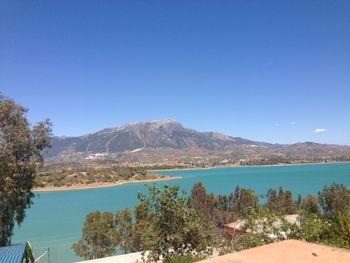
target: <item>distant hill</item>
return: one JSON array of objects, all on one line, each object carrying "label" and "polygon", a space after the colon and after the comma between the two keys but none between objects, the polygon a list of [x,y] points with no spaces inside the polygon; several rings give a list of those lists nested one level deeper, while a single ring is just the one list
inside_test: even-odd
[{"label": "distant hill", "polygon": [[272,163],[301,161],[350,160],[350,146],[320,144],[309,142],[288,145],[272,144],[264,142],[259,142],[231,136],[216,132],[201,132],[184,127],[178,122],[171,120],[155,120],[147,122],[131,123],[115,128],[107,128],[94,133],[78,137],[53,137],[52,146],[44,155],[46,161],[50,163],[65,162],[85,162],[99,160],[111,160],[115,161],[140,164],[155,163],[188,163],[207,164],[220,163],[224,164],[229,163],[258,164],[262,162]]}]

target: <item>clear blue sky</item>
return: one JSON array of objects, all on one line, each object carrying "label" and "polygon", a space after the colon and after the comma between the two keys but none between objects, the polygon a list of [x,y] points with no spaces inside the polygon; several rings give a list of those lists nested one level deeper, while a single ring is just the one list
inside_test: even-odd
[{"label": "clear blue sky", "polygon": [[247,0],[213,1],[200,0],[170,1],[123,0],[115,1],[30,1],[0,0],[0,91],[31,109],[28,116],[33,123],[48,116],[54,123],[54,134],[59,135],[79,135],[130,122],[169,118],[180,121],[186,126],[202,131],[220,131],[230,135],[271,142],[290,143],[301,141],[311,141],[344,144],[350,144],[350,1],[295,1],[251,1]]}]

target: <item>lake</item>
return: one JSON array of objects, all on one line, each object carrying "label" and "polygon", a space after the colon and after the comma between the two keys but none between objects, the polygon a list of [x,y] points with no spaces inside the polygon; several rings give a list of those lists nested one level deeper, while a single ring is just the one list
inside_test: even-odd
[{"label": "lake", "polygon": [[[13,243],[24,241],[28,240],[32,244],[36,257],[49,248],[50,263],[71,262],[82,260],[75,256],[71,248],[72,244],[80,239],[82,226],[87,213],[97,210],[114,212],[121,209],[134,207],[137,202],[137,193],[147,191],[145,186],[153,183],[137,183],[118,186],[94,189],[39,193],[34,199],[34,204],[27,212],[27,216],[21,226],[16,228]],[[295,198],[297,194],[317,194],[324,186],[333,182],[342,183],[350,188],[350,163],[340,163],[336,164],[323,164],[253,167],[234,167],[193,170],[161,171],[160,174],[181,176],[183,178],[155,183],[160,186],[165,184],[178,185],[188,192],[196,182],[202,181],[209,192],[225,194],[232,192],[237,185],[254,189],[257,194],[265,194],[269,188],[282,187],[292,191]],[[49,262],[46,254],[40,262]]]}]

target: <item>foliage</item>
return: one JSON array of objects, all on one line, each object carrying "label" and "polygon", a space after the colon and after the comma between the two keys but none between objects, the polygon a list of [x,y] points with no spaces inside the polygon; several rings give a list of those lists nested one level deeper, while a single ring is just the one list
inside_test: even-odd
[{"label": "foliage", "polygon": [[253,190],[251,189],[239,188],[241,187],[237,186],[234,192],[231,196],[232,196],[232,200],[233,210],[236,215],[243,218],[249,214],[253,212],[258,208],[258,204],[259,198],[257,195],[255,195]]},{"label": "foliage", "polygon": [[199,261],[203,259],[203,257],[199,256],[187,255],[185,256],[173,256],[169,257],[164,260],[163,259],[163,263],[190,263]]},{"label": "foliage", "polygon": [[271,210],[265,206],[266,207],[262,206],[248,214],[245,218],[244,224],[242,230],[246,234],[239,235],[233,239],[231,244],[234,251],[238,251],[263,245],[282,240],[287,239],[290,233],[293,225],[286,221],[283,214]]},{"label": "foliage", "polygon": [[118,211],[115,216],[115,227],[118,234],[118,238],[117,238],[119,246],[121,250],[124,254],[127,253],[135,252],[133,246],[132,247],[133,242],[134,228],[133,220],[131,211],[128,209],[126,209],[122,211]]},{"label": "foliage", "polygon": [[82,236],[81,240],[73,245],[73,249],[78,256],[84,257],[84,259],[92,259],[104,257],[114,255],[115,253],[118,242],[121,238],[115,228],[115,224],[113,218],[113,214],[109,212],[104,212],[102,214],[98,211],[87,214],[86,218],[82,232]]},{"label": "foliage", "polygon": [[237,185],[234,192],[231,196],[232,196],[233,210],[236,214],[238,217],[243,218],[250,214],[255,212],[258,207],[259,196],[258,198],[258,196],[254,194],[254,190],[250,189],[241,188]]},{"label": "foliage", "polygon": [[203,184],[200,182],[194,185],[191,191],[191,195],[189,199],[189,206],[195,210],[201,213],[213,222],[215,226],[221,227],[232,219],[232,200],[228,196],[224,196],[220,195],[216,197],[213,193],[208,194]]},{"label": "foliage", "polygon": [[[350,248],[350,211],[343,200],[347,198],[348,189],[340,185],[334,184],[325,187],[318,197],[309,195],[304,199],[300,196],[294,201],[290,191],[284,191],[281,187],[277,190],[270,189],[267,194],[267,200],[265,204],[259,202],[259,197],[250,189],[236,187],[233,193],[226,195],[216,195],[207,192],[202,183],[198,183],[193,186],[190,197],[181,192],[179,186],[164,186],[164,188],[150,187],[147,195],[139,194],[139,203],[132,212],[127,209],[116,213],[114,220],[114,231],[109,232],[116,241],[114,249],[119,248],[124,253],[139,251],[147,251],[145,260],[156,261],[161,258],[168,262],[193,262],[193,254],[200,257],[210,254],[214,247],[221,254],[253,247],[292,238],[346,248]],[[237,219],[244,220],[244,224],[240,232],[231,239],[228,239],[223,230],[223,225]],[[296,222],[288,222],[285,215],[297,211],[299,215]],[[101,231],[99,227],[95,231]]]},{"label": "foliage", "polygon": [[49,120],[46,120],[37,124],[31,128],[26,116],[27,109],[11,100],[0,95],[0,246],[10,244],[15,222],[19,224],[25,219],[25,211],[32,203],[32,199],[34,195],[32,191],[36,174],[37,167],[42,161],[41,151],[50,145],[49,144],[51,133],[51,124]]},{"label": "foliage", "polygon": [[317,215],[320,215],[320,210],[319,206],[317,202],[317,198],[311,195],[309,195],[303,200],[302,207],[302,208],[305,212]]},{"label": "foliage", "polygon": [[254,211],[258,206],[259,197],[255,195],[253,190],[251,189],[240,188],[239,186],[236,187],[234,192],[229,195],[220,195],[216,196],[212,193],[207,193],[205,188],[203,184],[199,182],[193,186],[189,202],[190,207],[201,212],[211,220],[214,224],[216,226],[220,228],[225,224],[230,222],[238,218],[242,218],[243,217],[252,211]]},{"label": "foliage", "polygon": [[[278,191],[270,189],[267,194],[267,203],[258,207],[258,208],[245,215],[245,223],[242,230],[247,233],[234,238],[231,243],[231,250],[240,250],[289,238],[298,239],[340,247],[346,248],[350,248],[350,212],[348,198],[349,190],[341,185],[333,184],[329,186],[325,186],[324,190],[319,194],[318,199],[314,196],[308,195],[304,200],[300,197],[294,201],[290,192],[279,188]],[[297,208],[302,208],[299,211],[299,219],[294,223],[290,223],[286,221],[283,214],[295,213]],[[323,212],[321,215],[321,207]]]},{"label": "foliage", "polygon": [[208,199],[206,190],[204,186],[201,182],[198,182],[192,187],[190,199],[189,201],[190,207],[198,211],[202,211],[204,214],[208,214],[208,212],[207,210],[211,208],[209,207],[208,206]]},{"label": "foliage", "polygon": [[143,203],[139,203],[135,208],[134,214],[135,220],[133,237],[132,242],[130,245],[131,246],[136,250],[134,251],[141,251],[142,249],[142,239],[149,235],[150,230],[151,218],[149,208],[147,204]]},{"label": "foliage", "polygon": [[301,218],[300,223],[293,226],[291,234],[290,233],[289,238],[297,239],[301,239],[309,242],[320,243],[325,237],[329,227],[330,222],[325,221],[320,217],[316,214],[310,213],[306,213],[301,216]]},{"label": "foliage", "polygon": [[279,212],[285,214],[292,214],[296,213],[297,209],[297,205],[296,204],[293,200],[292,193],[289,191],[284,191],[282,187],[281,186],[278,190],[278,191],[274,189],[269,189],[266,196],[267,198],[267,207],[272,210],[276,212]]},{"label": "foliage", "polygon": [[133,213],[127,209],[117,212],[112,221],[112,214],[108,212],[108,217],[96,212],[88,215],[84,225],[82,239],[72,247],[77,255],[82,256],[86,259],[103,257],[114,254],[118,247],[124,253],[145,250],[149,251],[147,258],[148,261],[157,260],[161,257],[167,259],[168,257],[189,255],[194,251],[200,254],[205,254],[210,252],[209,248],[213,241],[213,228],[211,222],[200,212],[188,206],[188,201],[186,197],[181,194],[178,186],[166,186],[162,189],[153,186],[149,188],[148,195],[139,194],[139,202]]},{"label": "foliage", "polygon": [[265,235],[263,234],[247,234],[245,235],[241,235],[236,238],[234,243],[233,244],[233,251],[239,251],[263,245],[270,243],[272,243],[272,240]]},{"label": "foliage", "polygon": [[122,167],[112,163],[99,163],[81,164],[67,163],[65,164],[52,164],[43,166],[39,171],[36,180],[36,186],[41,187],[53,186],[57,187],[83,184],[102,183],[114,183],[120,181],[136,180],[157,179],[163,177],[147,171],[145,168],[139,167]]},{"label": "foliage", "polygon": [[200,213],[187,205],[187,199],[179,193],[179,186],[165,186],[163,190],[156,187],[150,187],[148,196],[142,195],[138,196],[142,204],[145,204],[149,209],[150,214],[148,218],[150,219],[149,230],[146,236],[142,237],[142,248],[149,251],[148,260],[157,260],[161,257],[166,258],[170,256],[187,255],[195,251],[198,253],[210,253],[208,249],[212,243],[213,239],[212,232],[212,226],[209,220]]},{"label": "foliage", "polygon": [[350,249],[350,208],[349,210],[343,213],[338,213],[334,215],[333,220],[334,224],[333,224],[331,229],[330,232],[333,233],[336,238],[336,242],[332,242],[333,245],[345,248]]},{"label": "foliage", "polygon": [[338,212],[341,213],[346,213],[350,208],[350,190],[346,188],[343,184],[338,184],[334,183],[329,186],[325,186],[323,190],[323,191],[318,194],[318,200],[323,212],[325,216],[331,216]]},{"label": "foliage", "polygon": [[231,244],[234,251],[238,251],[274,242],[282,240],[287,239],[292,227],[291,223],[287,222],[283,214],[272,211],[266,207],[262,206],[257,209],[246,215],[242,231],[247,234],[239,235],[233,240]]}]

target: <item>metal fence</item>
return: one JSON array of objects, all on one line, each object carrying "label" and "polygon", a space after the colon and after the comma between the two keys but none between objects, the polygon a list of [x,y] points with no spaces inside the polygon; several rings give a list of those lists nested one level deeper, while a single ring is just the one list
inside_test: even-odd
[{"label": "metal fence", "polygon": [[33,246],[33,250],[36,261],[34,262],[39,263],[66,263],[79,261],[83,260],[82,258],[75,256],[70,244],[65,244],[65,245],[50,247],[37,247]]}]

